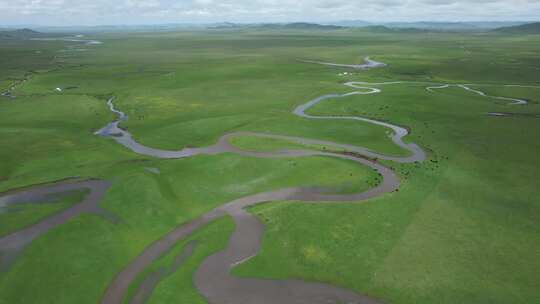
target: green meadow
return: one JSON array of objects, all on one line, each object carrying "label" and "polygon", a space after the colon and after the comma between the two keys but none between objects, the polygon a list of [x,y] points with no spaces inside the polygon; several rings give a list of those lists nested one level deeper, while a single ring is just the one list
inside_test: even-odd
[{"label": "green meadow", "polygon": [[[359,121],[309,120],[292,115],[293,108],[321,95],[355,91],[342,84],[349,81],[374,82],[404,81],[393,85],[366,85],[382,89],[381,94],[359,95],[324,101],[308,111],[313,115],[362,116],[391,122],[412,130],[405,141],[417,143],[429,153],[424,163],[402,164],[385,161],[401,178],[400,190],[360,204],[348,203],[314,205],[295,202],[271,202],[249,208],[266,226],[261,253],[232,270],[237,276],[281,279],[292,278],[330,283],[391,303],[535,303],[540,301],[540,227],[539,136],[540,119],[533,116],[492,117],[487,112],[540,114],[540,36],[485,33],[380,33],[367,30],[344,29],[332,31],[216,30],[155,33],[106,33],[90,36],[104,43],[100,45],[81,45],[70,42],[18,40],[0,41],[0,92],[14,85],[13,98],[0,97],[0,192],[73,177],[106,179],[113,184],[100,205],[120,218],[117,224],[95,215],[78,216],[33,241],[6,272],[0,272],[0,303],[97,303],[114,276],[147,247],[172,229],[232,200],[260,192],[291,187],[327,187],[343,193],[363,192],[378,183],[375,172],[352,162],[324,157],[261,159],[230,154],[202,155],[187,159],[163,160],[134,154],[111,139],[97,136],[93,133],[114,119],[105,102],[114,95],[115,106],[130,117],[120,125],[130,131],[138,142],[151,147],[174,150],[210,145],[227,132],[246,131],[303,137],[361,146],[390,155],[407,154],[391,142],[387,129]],[[226,216],[201,229],[149,266],[144,275],[169,263],[189,240],[197,241],[193,254],[179,270],[161,280],[148,303],[206,303],[192,285],[192,275],[204,258],[224,247],[235,224]],[[46,204],[24,204],[20,210],[0,212],[0,235],[23,228],[78,201],[80,192]],[[274,151],[282,149],[327,149],[323,147],[246,136],[232,138],[231,144],[250,151]],[[303,59],[353,64],[362,62],[364,56],[389,64],[384,68],[339,75],[347,69],[304,63]],[[491,95],[527,99],[528,106],[515,106],[454,87],[428,92],[429,83],[468,84]],[[139,276],[130,289],[126,304],[143,277]]]}]

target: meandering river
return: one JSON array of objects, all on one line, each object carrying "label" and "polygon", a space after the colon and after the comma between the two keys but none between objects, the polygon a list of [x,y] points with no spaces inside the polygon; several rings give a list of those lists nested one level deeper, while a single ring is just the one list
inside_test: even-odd
[{"label": "meandering river", "polygon": [[[129,132],[121,128],[120,124],[128,118],[123,112],[115,108],[113,97],[106,102],[118,118],[95,133],[100,136],[108,137],[135,153],[165,159],[174,159],[192,157],[203,154],[212,155],[223,153],[235,153],[246,157],[269,158],[286,158],[320,156],[342,159],[373,169],[383,177],[382,182],[374,188],[358,193],[350,194],[328,193],[316,188],[289,188],[270,191],[233,200],[193,220],[178,227],[149,246],[120,272],[109,285],[102,299],[103,304],[122,304],[129,287],[140,273],[154,261],[167,252],[178,242],[190,236],[193,232],[217,218],[228,215],[234,220],[236,226],[226,248],[205,259],[194,274],[193,281],[197,289],[212,304],[319,303],[379,303],[375,299],[341,288],[326,284],[307,282],[299,280],[269,280],[233,277],[230,269],[256,255],[260,249],[264,226],[256,217],[245,210],[248,206],[271,201],[296,201],[306,203],[354,202],[359,203],[395,191],[399,188],[399,180],[392,170],[376,161],[378,159],[400,163],[423,162],[427,156],[422,148],[413,143],[405,143],[402,139],[410,133],[406,128],[390,123],[357,116],[317,116],[308,113],[310,108],[323,101],[357,95],[368,95],[381,93],[379,86],[405,83],[400,81],[382,83],[350,82],[343,84],[354,91],[343,94],[330,94],[318,97],[296,107],[292,113],[305,119],[324,120],[347,120],[373,124],[387,129],[394,144],[407,151],[409,155],[402,157],[382,154],[364,147],[308,138],[253,132],[236,132],[223,134],[213,146],[195,148],[187,148],[177,151],[152,148],[137,142]],[[51,194],[80,189],[89,189],[90,193],[79,203],[34,225],[0,238],[1,267],[9,265],[23,248],[38,236],[82,213],[104,214],[98,204],[109,186],[109,182],[93,180],[81,181],[74,180],[39,186],[3,195],[0,201],[15,203],[25,201],[38,201]],[[286,140],[307,145],[324,145],[332,150],[345,152],[329,152],[306,149],[288,149],[272,152],[245,151],[230,144],[230,139],[236,136],[250,136]],[[525,105],[527,101],[519,99],[491,96],[467,85],[439,84],[427,83],[430,92],[440,89],[456,86],[485,97],[509,101],[515,105]],[[137,304],[147,298],[159,281],[160,274],[150,275],[138,288],[132,301]],[[303,61],[330,66],[360,69],[368,69],[386,66],[366,57],[365,64],[357,65],[338,64],[316,61]],[[83,40],[69,39],[76,42]]]},{"label": "meandering river", "polygon": [[[117,115],[117,119],[100,130],[96,134],[109,137],[136,153],[165,159],[191,157],[202,154],[216,154],[228,152],[250,157],[269,158],[322,156],[348,160],[363,166],[367,166],[378,172],[384,178],[381,183],[368,191],[352,194],[327,194],[317,189],[297,188],[290,188],[271,191],[237,199],[215,209],[194,220],[178,227],[148,247],[118,274],[107,290],[102,300],[103,304],[121,303],[130,285],[145,268],[166,252],[179,241],[187,237],[196,230],[215,219],[225,215],[231,216],[235,222],[236,228],[229,240],[227,248],[207,258],[199,267],[194,276],[194,284],[201,294],[211,303],[229,304],[266,303],[378,303],[376,300],[338,287],[320,283],[312,283],[299,280],[267,280],[235,277],[230,274],[231,268],[247,260],[257,254],[260,248],[264,226],[255,216],[245,211],[246,207],[269,201],[297,201],[307,203],[360,202],[397,190],[400,182],[393,171],[370,158],[384,159],[402,163],[419,162],[424,160],[426,156],[423,150],[414,143],[404,143],[403,138],[410,133],[405,128],[389,123],[357,116],[314,116],[306,113],[310,108],[323,101],[355,95],[379,94],[380,89],[359,85],[363,83],[350,82],[345,85],[356,90],[345,94],[329,94],[314,99],[295,108],[293,114],[307,119],[350,120],[374,124],[388,129],[391,133],[391,138],[394,143],[410,153],[407,157],[399,157],[386,155],[372,151],[364,147],[305,138],[250,132],[237,132],[225,134],[212,146],[200,148],[188,148],[177,151],[163,150],[145,146],[135,141],[129,132],[120,128],[119,124],[128,118],[125,114],[115,108],[112,99],[108,100],[109,109]],[[353,153],[339,153],[310,150],[283,150],[275,152],[263,152],[245,151],[231,145],[228,140],[234,136],[253,136],[288,140],[294,142],[308,144],[321,144],[331,148],[341,149]]]}]

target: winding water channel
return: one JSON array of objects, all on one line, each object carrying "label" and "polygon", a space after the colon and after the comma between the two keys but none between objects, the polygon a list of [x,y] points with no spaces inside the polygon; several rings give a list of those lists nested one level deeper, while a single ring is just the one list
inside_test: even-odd
[{"label": "winding water channel", "polygon": [[98,180],[79,180],[73,179],[50,184],[39,185],[26,189],[11,191],[3,194],[0,198],[0,205],[15,205],[21,203],[41,203],[46,202],[55,195],[78,190],[89,190],[90,192],[86,195],[82,201],[62,211],[44,219],[35,224],[2,237],[0,237],[0,271],[6,271],[25,247],[38,237],[46,233],[50,230],[66,222],[72,218],[85,213],[101,215],[111,219],[114,217],[98,206],[110,185],[109,182]]},{"label": "winding water channel", "polygon": [[[130,285],[145,268],[166,252],[179,241],[191,235],[194,231],[213,220],[226,214],[233,218],[236,228],[229,240],[227,248],[207,258],[200,266],[194,275],[194,284],[201,294],[212,304],[284,303],[379,303],[376,300],[341,288],[319,283],[311,283],[299,280],[272,280],[234,277],[230,273],[230,269],[256,255],[260,248],[264,226],[256,217],[245,211],[246,207],[269,201],[297,201],[306,203],[359,202],[397,190],[400,182],[393,171],[369,158],[388,160],[401,163],[422,162],[426,157],[425,153],[417,144],[404,142],[403,138],[409,134],[407,129],[393,124],[358,116],[316,116],[306,113],[310,108],[323,101],[357,95],[367,95],[381,93],[380,89],[373,86],[399,84],[404,82],[390,82],[373,84],[362,82],[346,82],[345,86],[355,89],[355,91],[343,94],[330,94],[318,97],[294,108],[293,114],[308,119],[341,120],[352,120],[370,123],[389,129],[393,143],[409,152],[409,156],[403,157],[390,156],[372,151],[364,147],[306,138],[251,132],[236,132],[225,134],[212,146],[201,148],[186,148],[178,151],[162,150],[145,146],[135,141],[130,133],[120,128],[118,124],[127,119],[126,115],[115,108],[111,98],[108,102],[111,111],[117,114],[118,119],[96,133],[102,136],[108,136],[135,153],[162,158],[182,158],[195,156],[201,154],[218,154],[228,152],[251,157],[268,158],[322,156],[349,160],[377,171],[383,178],[383,182],[376,187],[367,191],[353,194],[332,194],[322,193],[316,189],[296,188],[281,189],[240,198],[215,209],[192,221],[178,227],[150,246],[121,271],[109,286],[102,300],[103,304],[121,303]],[[229,139],[235,136],[251,136],[286,140],[297,143],[321,145],[345,150],[353,154],[346,154],[306,150],[283,150],[275,152],[261,152],[245,151],[230,145]],[[386,65],[367,59],[365,65],[345,65],[306,61],[319,64],[362,69],[381,67]],[[457,86],[486,97],[509,100],[514,104],[526,104],[526,101],[509,98],[491,96],[463,85]],[[436,87],[427,87],[429,91],[452,86],[440,85]]]},{"label": "winding water channel", "polygon": [[[388,123],[357,116],[315,116],[305,113],[308,109],[326,100],[357,95],[379,94],[380,89],[359,85],[363,83],[348,82],[344,85],[357,90],[346,94],[330,94],[319,97],[297,107],[292,112],[296,115],[307,119],[348,120],[367,122],[387,128],[392,133],[391,138],[394,143],[410,153],[405,157],[390,156],[375,152],[363,147],[305,138],[252,132],[237,132],[225,134],[212,146],[201,148],[188,148],[177,151],[163,150],[145,146],[135,141],[130,133],[120,128],[118,124],[127,119],[126,115],[114,107],[113,99],[109,99],[108,104],[112,112],[116,113],[118,119],[99,130],[96,134],[109,137],[136,153],[161,158],[182,158],[205,154],[216,154],[228,152],[250,157],[268,158],[322,156],[349,160],[363,166],[367,166],[378,172],[384,179],[379,185],[367,191],[353,194],[328,194],[316,189],[298,188],[289,188],[266,192],[237,199],[215,209],[194,220],[178,227],[148,247],[118,274],[107,290],[102,300],[103,304],[121,303],[125,296],[129,286],[144,269],[178,242],[209,222],[226,214],[233,218],[236,228],[229,240],[227,248],[207,258],[200,266],[194,275],[194,285],[209,303],[237,304],[250,303],[379,303],[375,300],[353,292],[326,284],[305,282],[300,280],[269,280],[233,277],[230,273],[231,268],[243,262],[257,254],[260,248],[264,226],[255,216],[245,211],[246,207],[269,201],[298,201],[306,203],[359,202],[394,191],[399,188],[399,181],[392,170],[370,159],[374,158],[406,163],[423,161],[426,156],[423,150],[414,143],[406,143],[402,140],[409,132],[405,128]],[[309,150],[283,150],[275,152],[261,152],[245,151],[230,145],[229,139],[235,136],[253,136],[288,140],[292,142],[308,144],[322,144],[331,148],[340,148],[352,153],[338,153]]]},{"label": "winding water channel", "polygon": [[364,57],[364,63],[362,64],[342,64],[326,62],[321,61],[305,60],[301,60],[301,62],[310,63],[312,63],[324,65],[335,67],[340,67],[356,69],[364,70],[373,68],[384,67],[386,66],[386,64],[381,62],[378,62],[374,60],[370,59],[370,57]]},{"label": "winding water channel", "polygon": [[471,88],[471,86],[475,86],[473,85],[469,85],[459,84],[455,85],[447,84],[443,84],[445,85],[431,86],[426,88],[428,91],[433,92],[438,89],[443,89],[448,88],[452,86],[458,87],[470,92],[472,92],[481,96],[499,100],[510,101],[510,105],[524,105],[529,104],[527,100],[513,98],[496,96],[491,96],[480,90]]},{"label": "winding water channel", "polygon": [[[389,130],[394,144],[409,152],[407,156],[401,157],[382,154],[360,146],[300,137],[250,132],[235,132],[223,134],[213,146],[195,148],[187,148],[177,151],[152,148],[138,143],[129,132],[118,126],[129,117],[114,107],[114,97],[106,101],[111,110],[118,118],[95,133],[107,137],[138,154],[165,159],[180,159],[205,154],[209,155],[232,153],[248,157],[267,158],[286,158],[319,156],[343,159],[373,169],[383,177],[382,182],[375,187],[363,192],[351,194],[331,194],[315,188],[289,188],[270,191],[236,199],[176,228],[149,246],[123,269],[110,283],[101,301],[104,304],[122,304],[129,287],[142,272],[154,261],[166,253],[178,242],[190,236],[193,232],[217,218],[228,215],[235,221],[235,228],[226,248],[205,259],[194,274],[193,281],[196,287],[209,303],[215,304],[318,303],[380,303],[375,299],[327,284],[306,282],[299,280],[275,280],[233,277],[230,269],[256,255],[260,249],[264,226],[256,217],[245,210],[248,206],[271,201],[296,201],[306,203],[359,202],[395,191],[399,188],[399,181],[394,172],[375,160],[379,159],[402,163],[422,162],[426,157],[425,151],[416,144],[403,142],[403,138],[410,133],[407,129],[393,124],[358,116],[317,116],[306,113],[311,107],[327,100],[357,95],[379,94],[381,90],[377,86],[404,83],[400,82],[374,83],[350,82],[343,84],[354,91],[343,94],[330,94],[318,97],[296,107],[292,113],[305,119],[324,120],[348,120],[374,124]],[[0,238],[1,265],[8,265],[23,248],[38,236],[82,213],[103,213],[98,204],[109,186],[108,182],[91,180],[87,181],[67,181],[49,185],[38,186],[17,192],[4,194],[0,199],[11,203],[42,200],[46,195],[80,189],[90,189],[90,193],[79,203],[34,225]],[[333,150],[343,150],[347,153],[321,151],[305,149],[288,149],[272,152],[245,151],[230,144],[230,139],[236,136],[251,136],[284,140],[309,145],[323,145]],[[149,296],[163,274],[158,274],[146,278],[136,291],[131,303],[141,303]],[[346,65],[312,61],[307,62],[332,66],[362,69],[381,67],[386,65],[366,58],[366,63],[362,65]],[[508,100],[517,105],[527,104],[524,100],[492,96],[464,85],[455,85],[464,89],[486,97]],[[428,91],[446,88],[454,85],[447,84],[432,84]],[[190,253],[179,260],[186,259]]]}]

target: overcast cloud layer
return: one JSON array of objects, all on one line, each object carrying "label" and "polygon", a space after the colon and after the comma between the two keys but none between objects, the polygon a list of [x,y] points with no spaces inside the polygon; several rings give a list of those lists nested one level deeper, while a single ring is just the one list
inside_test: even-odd
[{"label": "overcast cloud layer", "polygon": [[460,21],[483,20],[497,21],[512,20],[540,20],[540,0],[327,0],[116,0],[0,0],[0,24],[84,25],[121,24],[177,23],[202,22],[206,23],[227,21],[238,22],[261,22],[324,21],[354,19],[373,21],[417,21],[421,20],[438,21]]}]

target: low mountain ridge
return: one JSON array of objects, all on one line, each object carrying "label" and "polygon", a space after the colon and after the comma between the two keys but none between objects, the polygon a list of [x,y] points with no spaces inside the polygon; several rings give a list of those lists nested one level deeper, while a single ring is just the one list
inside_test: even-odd
[{"label": "low mountain ridge", "polygon": [[209,27],[212,29],[282,29],[305,30],[333,30],[342,29],[345,27],[334,25],[325,25],[314,23],[301,22],[289,23],[272,23],[250,24],[238,24],[226,22],[227,23],[222,23]]},{"label": "low mountain ridge", "polygon": [[0,38],[5,39],[23,39],[38,38],[46,36],[46,34],[39,32],[26,28],[23,29],[9,30],[0,31]]},{"label": "low mountain ridge", "polygon": [[504,27],[499,28],[494,31],[498,32],[503,33],[526,34],[540,34],[540,22],[534,22],[516,26]]}]

